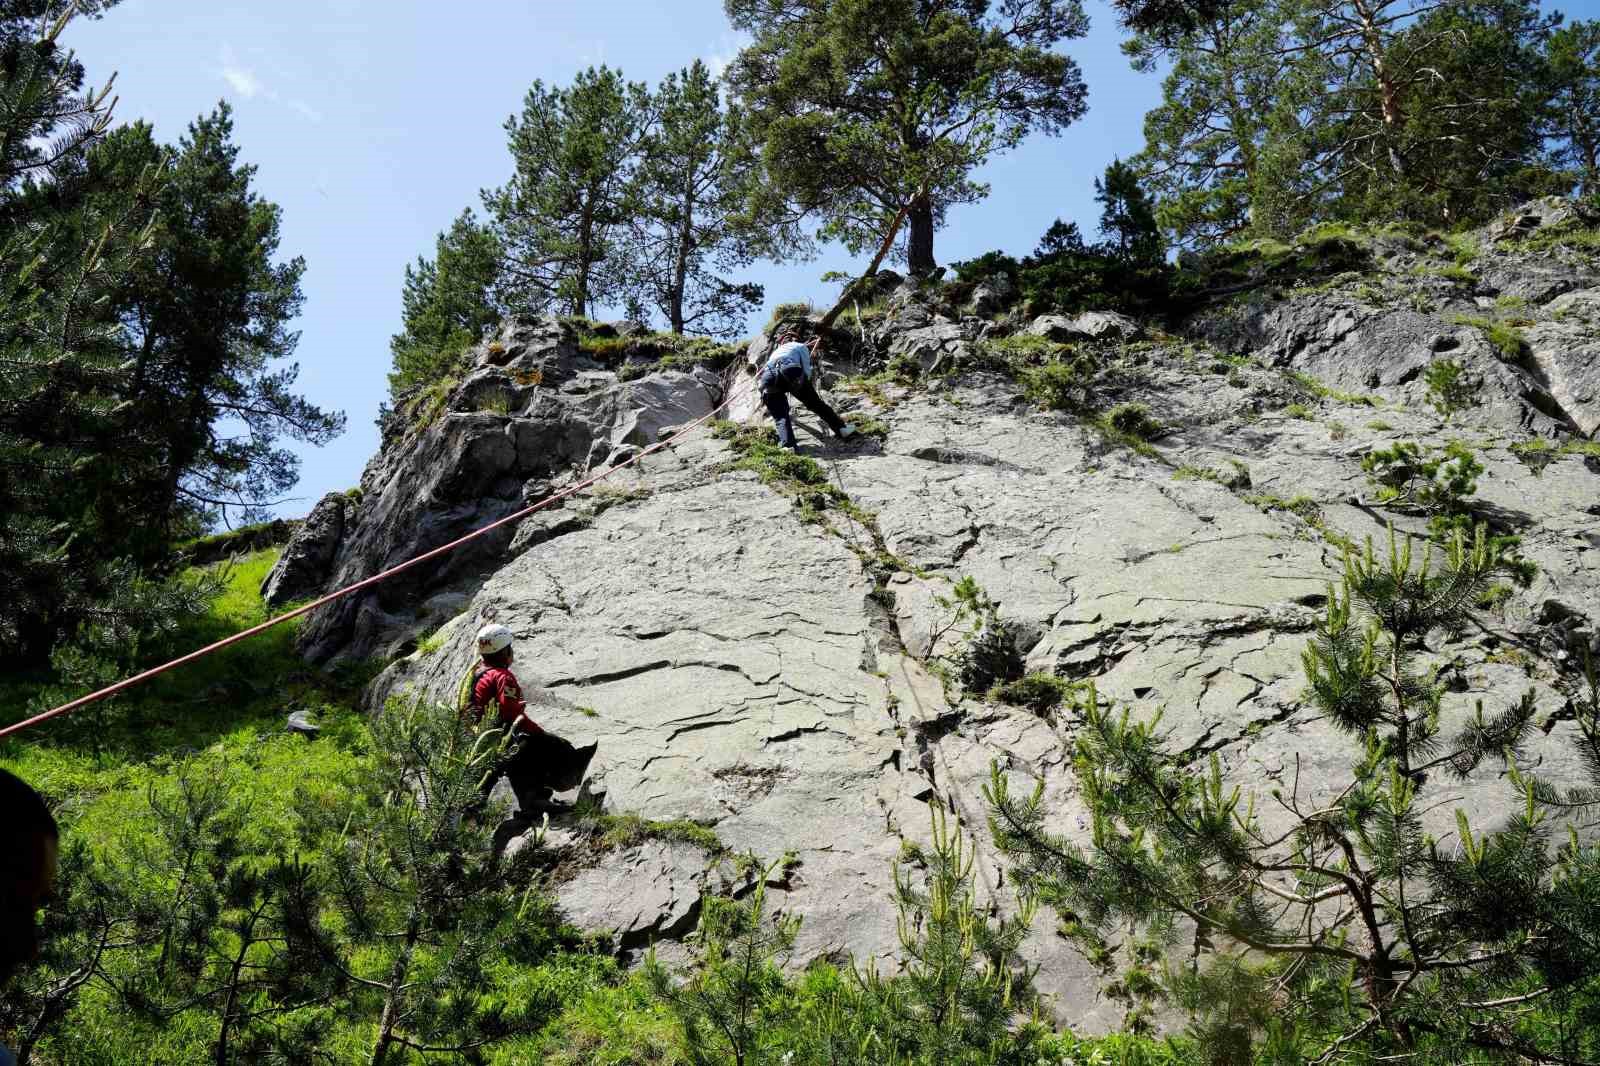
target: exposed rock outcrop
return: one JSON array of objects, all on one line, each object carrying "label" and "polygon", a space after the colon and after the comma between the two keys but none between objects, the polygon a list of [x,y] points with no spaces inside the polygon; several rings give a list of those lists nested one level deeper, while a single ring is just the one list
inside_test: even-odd
[{"label": "exposed rock outcrop", "polygon": [[[1119,444],[1081,416],[1037,410],[1012,379],[967,365],[979,331],[897,293],[876,337],[945,375],[913,388],[883,383],[833,395],[841,408],[882,422],[887,439],[845,446],[803,441],[866,519],[817,524],[750,472],[730,470],[730,445],[705,433],[645,459],[598,495],[531,519],[345,608],[320,612],[307,634],[314,656],[367,655],[448,617],[426,648],[396,660],[372,689],[452,700],[478,625],[489,618],[511,626],[540,721],[577,742],[601,741],[594,767],[613,809],[708,825],[726,848],[799,861],[771,898],[804,918],[795,958],[891,958],[897,950],[891,867],[903,840],[926,841],[931,804],[944,806],[984,843],[983,785],[994,763],[1021,783],[1042,782],[1059,830],[1087,838],[1070,764],[1073,716],[1041,716],[945,688],[936,665],[958,646],[949,585],[971,575],[1019,630],[1029,668],[1096,680],[1102,694],[1163,719],[1178,745],[1217,756],[1229,777],[1260,789],[1296,776],[1311,803],[1334,792],[1347,775],[1350,747],[1306,708],[1300,655],[1350,541],[1426,524],[1379,508],[1359,466],[1362,455],[1401,439],[1465,439],[1485,463],[1477,507],[1498,528],[1518,531],[1539,576],[1485,616],[1484,625],[1427,650],[1456,677],[1446,728],[1479,698],[1495,709],[1532,688],[1548,713],[1565,705],[1571,654],[1600,633],[1600,460],[1558,452],[1537,478],[1509,447],[1523,437],[1582,429],[1594,387],[1579,351],[1586,335],[1539,328],[1584,322],[1596,282],[1574,264],[1574,284],[1531,313],[1525,361],[1506,362],[1477,325],[1450,321],[1478,305],[1454,287],[1430,309],[1363,298],[1354,279],[1315,293],[1249,293],[1195,317],[1191,338],[1141,339],[1110,315],[1096,334],[1078,315],[1074,342],[1100,346],[1099,401],[1145,403],[1166,431],[1143,455]],[[339,549],[332,580],[360,577],[519,507],[531,478],[538,492],[714,407],[724,388],[707,375],[662,374],[619,385],[608,372],[584,365],[555,322],[509,328],[519,351],[457,385],[433,424],[397,435],[367,471],[359,519]],[[571,917],[613,932],[620,951],[689,931],[712,863],[689,844],[637,844],[567,871],[558,895]],[[1095,972],[1041,920],[1027,951],[1059,1006],[1081,1028],[1114,1026],[1121,1007],[1099,998]],[[1447,425],[1423,402],[1421,370],[1448,355],[1477,379],[1479,403]],[[1578,780],[1572,723],[1554,714],[1526,751],[1553,780]],[[1505,783],[1489,767],[1460,784],[1455,797],[1472,819],[1491,824],[1512,809]],[[976,866],[984,889],[1004,907],[1011,889],[986,848]],[[1535,269],[1508,254],[1493,260],[1503,287]],[[1455,832],[1451,810],[1427,815],[1441,838]]]},{"label": "exposed rock outcrop", "polygon": [[344,536],[347,511],[354,505],[344,493],[329,493],[320,500],[290,539],[260,587],[261,598],[271,607],[320,591]]}]

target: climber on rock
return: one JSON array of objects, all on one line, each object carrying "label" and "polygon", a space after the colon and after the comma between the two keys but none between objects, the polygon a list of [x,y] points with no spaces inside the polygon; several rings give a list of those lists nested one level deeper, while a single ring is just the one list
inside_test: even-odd
[{"label": "climber on rock", "polygon": [[845,422],[817,393],[811,381],[813,373],[813,352],[820,352],[822,343],[820,336],[815,336],[805,343],[800,343],[794,330],[785,330],[777,336],[775,348],[760,373],[758,381],[763,403],[775,422],[780,445],[793,451],[797,447],[788,397],[793,396],[821,418],[839,439],[847,439],[855,435],[856,430]]},{"label": "climber on rock", "polygon": [[508,778],[522,817],[531,818],[536,811],[552,809],[551,793],[578,787],[599,744],[581,748],[543,729],[528,713],[519,681],[509,668],[514,656],[511,631],[505,625],[490,623],[477,633],[477,647],[481,660],[466,680],[467,698],[463,701],[462,716],[472,728],[483,729],[488,710],[493,709],[496,717],[489,725],[505,729],[510,735],[495,766],[483,784],[485,798],[501,776]]}]

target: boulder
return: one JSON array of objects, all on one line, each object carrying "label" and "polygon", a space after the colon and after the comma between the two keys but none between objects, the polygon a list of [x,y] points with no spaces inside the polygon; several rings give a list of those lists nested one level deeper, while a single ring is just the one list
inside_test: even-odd
[{"label": "boulder", "polygon": [[1078,341],[1133,340],[1142,335],[1142,327],[1128,317],[1115,312],[1089,311],[1070,317],[1059,315],[1044,315],[1035,319],[1024,331],[1027,335],[1043,337],[1061,343]]},{"label": "boulder", "polygon": [[974,313],[980,316],[990,316],[999,312],[1009,305],[1015,297],[1016,289],[1010,278],[1004,274],[997,273],[981,281],[974,289],[971,297]]},{"label": "boulder", "polygon": [[924,373],[931,373],[947,368],[967,353],[969,340],[974,335],[961,325],[942,319],[937,319],[924,326],[900,331],[893,334],[888,349],[889,359],[910,358],[916,361]]},{"label": "boulder", "polygon": [[329,493],[320,500],[285,546],[277,561],[261,585],[260,594],[270,607],[323,592],[336,554],[345,535],[346,515],[352,501],[342,493]]}]

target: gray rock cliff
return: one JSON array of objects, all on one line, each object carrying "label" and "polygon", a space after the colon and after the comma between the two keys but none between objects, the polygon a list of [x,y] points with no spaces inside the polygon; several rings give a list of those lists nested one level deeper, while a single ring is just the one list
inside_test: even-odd
[{"label": "gray rock cliff", "polygon": [[[479,624],[499,620],[516,632],[519,668],[548,729],[601,748],[592,770],[611,810],[700,822],[728,849],[796,860],[770,896],[804,918],[795,958],[893,959],[897,946],[890,867],[905,840],[927,840],[930,804],[942,805],[985,845],[983,785],[994,762],[1021,783],[1041,781],[1063,831],[1086,837],[1069,762],[1074,720],[984,701],[938,678],[960,639],[947,598],[952,581],[970,575],[1020,629],[1029,668],[1096,682],[1103,694],[1162,720],[1192,754],[1216,754],[1229,776],[1259,789],[1296,774],[1315,799],[1344,775],[1350,751],[1304,704],[1300,654],[1341,563],[1342,544],[1426,524],[1379,508],[1359,466],[1363,454],[1402,439],[1466,441],[1487,467],[1476,494],[1484,515],[1518,533],[1539,574],[1466,633],[1429,651],[1458,677],[1450,714],[1465,714],[1475,697],[1495,708],[1533,686],[1550,722],[1528,753],[1552,778],[1577,777],[1566,704],[1572,652],[1600,640],[1600,460],[1567,448],[1535,474],[1511,446],[1538,434],[1576,441],[1596,430],[1596,266],[1495,251],[1487,233],[1474,284],[1519,296],[1526,349],[1508,360],[1470,320],[1481,294],[1415,272],[1427,255],[1399,248],[1370,273],[1304,292],[1247,291],[1201,311],[1179,336],[1110,315],[1033,323],[1029,332],[1098,346],[1101,404],[1143,402],[1163,429],[1144,454],[1121,445],[1079,415],[1037,409],[1016,382],[972,359],[984,330],[899,292],[870,339],[940,375],[914,386],[885,382],[832,392],[841,410],[882,423],[887,435],[852,446],[801,438],[866,522],[811,523],[793,501],[732,466],[730,444],[702,431],[588,492],[362,597],[319,611],[303,636],[313,659],[381,654],[393,660],[371,692],[453,700]],[[426,426],[394,430],[363,478],[361,503],[323,576],[327,588],[365,576],[501,516],[716,406],[743,375],[663,372],[624,383],[583,359],[559,322],[509,324]],[[591,853],[558,827],[551,840],[570,842],[557,893],[576,921],[614,933],[624,954],[692,931],[699,892],[717,884],[716,858],[680,840]],[[1100,997],[1093,969],[1041,919],[1028,950],[1062,1015],[1089,1029],[1115,1026],[1121,1007]],[[1446,424],[1425,404],[1420,372],[1436,357],[1461,361],[1477,387],[1476,404]],[[1510,809],[1506,785],[1488,768],[1459,786],[1456,799],[1474,818],[1492,822]],[[1002,867],[980,846],[979,877],[1000,906],[1011,898]],[[1454,832],[1451,810],[1430,813],[1440,833]],[[756,418],[757,406],[743,393],[734,415]]]}]

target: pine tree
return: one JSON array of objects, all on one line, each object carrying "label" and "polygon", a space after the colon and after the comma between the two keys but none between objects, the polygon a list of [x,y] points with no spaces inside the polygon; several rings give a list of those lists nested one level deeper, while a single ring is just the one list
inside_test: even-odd
[{"label": "pine tree", "polygon": [[437,237],[434,259],[420,257],[406,268],[402,299],[402,332],[390,338],[393,368],[389,376],[391,397],[414,385],[433,383],[447,375],[463,351],[475,343],[502,315],[496,299],[504,254],[497,236],[468,209]]},{"label": "pine tree", "polygon": [[[1419,1062],[1460,1062],[1468,1052],[1555,1062],[1594,1039],[1530,1017],[1529,1007],[1547,996],[1591,1009],[1600,976],[1593,915],[1581,906],[1592,893],[1595,849],[1576,840],[1554,849],[1555,814],[1518,761],[1535,712],[1532,694],[1488,717],[1480,705],[1452,738],[1444,736],[1445,687],[1421,658],[1428,635],[1463,625],[1482,592],[1511,565],[1481,530],[1442,553],[1391,538],[1386,556],[1371,550],[1347,555],[1342,590],[1331,590],[1326,614],[1304,656],[1309,699],[1327,723],[1352,740],[1354,762],[1348,783],[1313,798],[1295,783],[1259,799],[1226,782],[1216,757],[1200,768],[1167,746],[1156,722],[1139,722],[1090,698],[1073,765],[1092,819],[1092,842],[1083,848],[1046,830],[1042,791],[1015,795],[997,765],[988,788],[994,840],[1014,864],[1012,878],[1058,912],[1067,931],[1094,957],[1107,957],[1112,928],[1151,938],[1170,952],[1191,926],[1193,962],[1170,962],[1164,990],[1191,1014],[1193,1034],[1210,1062],[1369,1060],[1397,1054]],[[1520,803],[1502,828],[1480,831],[1458,813],[1453,841],[1440,839],[1422,825],[1452,777],[1467,775],[1485,759],[1503,759]]]},{"label": "pine tree", "polygon": [[345,803],[307,794],[301,805],[306,847],[326,846],[328,870],[290,909],[289,921],[305,951],[339,974],[354,998],[346,1009],[375,1023],[371,1066],[403,1060],[405,1051],[461,1054],[539,1027],[544,1018],[517,1015],[501,1000],[479,995],[491,983],[486,971],[495,956],[528,935],[520,926],[532,905],[532,863],[537,847],[524,847],[509,861],[500,860],[478,788],[496,758],[496,729],[464,741],[454,711],[393,700],[372,724],[373,764],[349,784]]},{"label": "pine tree", "polygon": [[1576,171],[1580,179],[1583,195],[1600,201],[1600,20],[1575,21],[1551,33],[1546,52],[1552,89],[1545,131],[1556,140],[1556,161]]},{"label": "pine tree", "polygon": [[1161,103],[1144,117],[1146,148],[1132,163],[1156,197],[1161,225],[1181,248],[1238,238],[1269,223],[1257,215],[1272,169],[1266,142],[1276,107],[1295,108],[1294,84],[1287,78],[1291,55],[1286,52],[1281,14],[1276,0],[1237,0],[1204,20],[1190,32],[1175,37],[1160,32],[1139,34],[1123,46],[1136,70],[1151,72],[1168,65]]},{"label": "pine tree", "polygon": [[527,94],[521,116],[508,117],[505,125],[514,167],[513,179],[500,189],[484,191],[483,199],[505,253],[502,300],[509,310],[541,313],[553,307],[573,315],[588,315],[623,296],[624,268],[613,254],[619,228],[635,209],[628,196],[649,118],[649,97],[644,85],[625,82],[620,73],[603,66],[582,71],[568,88],[549,88],[537,80]]},{"label": "pine tree", "polygon": [[862,992],[854,1025],[882,1026],[885,1050],[909,1062],[971,1066],[1025,1063],[1038,1030],[1031,1024],[1015,1024],[1033,1009],[1032,970],[1019,960],[1018,951],[1027,934],[1033,911],[1027,903],[1016,914],[995,917],[996,899],[981,900],[976,890],[976,848],[966,841],[959,827],[950,826],[942,806],[930,807],[932,834],[929,848],[912,847],[895,869],[898,934],[905,961],[899,973],[886,978],[870,967],[856,976]]},{"label": "pine tree", "polygon": [[[1480,221],[1535,196],[1564,191],[1568,184],[1549,168],[1540,125],[1549,88],[1542,48],[1559,15],[1542,15],[1537,0],[1462,0],[1450,3],[1376,5],[1370,14],[1380,46],[1348,36],[1342,47],[1354,60],[1321,65],[1330,82],[1315,120],[1324,128],[1311,159],[1317,183],[1334,193],[1327,208],[1339,216],[1387,221],[1400,216],[1435,226]],[[1307,34],[1328,34],[1364,9],[1352,1],[1320,9]]]},{"label": "pine tree", "polygon": [[1100,224],[1101,235],[1109,242],[1109,249],[1117,259],[1132,265],[1158,265],[1163,259],[1164,251],[1153,207],[1149,202],[1134,169],[1116,158],[1108,166],[1102,179],[1095,179],[1096,200],[1103,208]]},{"label": "pine tree", "polygon": [[161,150],[143,122],[116,131],[90,154],[90,176],[103,175],[95,195],[115,200],[130,177],[168,157],[171,161],[157,198],[150,256],[125,281],[116,298],[126,360],[133,365],[128,399],[144,420],[161,426],[159,482],[149,486],[138,524],[169,534],[183,530],[186,516],[204,526],[235,512],[246,521],[255,520],[298,480],[299,458],[281,444],[282,437],[319,446],[343,431],[344,415],[322,411],[292,391],[299,366],[278,366],[292,356],[299,337],[287,327],[301,308],[302,258],[278,264],[281,210],[252,191],[255,167],[239,163],[230,108],[221,103],[216,110],[195,120],[175,149]]},{"label": "pine tree", "polygon": [[115,204],[90,205],[87,152],[110,126],[109,87],[86,93],[84,68],[58,42],[74,11],[68,5],[20,2],[0,6],[0,284],[0,536],[0,651],[38,663],[58,639],[91,615],[105,630],[138,629],[196,607],[194,600],[155,583],[134,584],[146,559],[129,558],[117,533],[127,491],[146,482],[158,461],[154,427],[139,418],[128,399],[132,377],[120,347],[120,323],[106,313],[108,298],[150,256],[152,219],[162,176],[156,166],[142,169]]},{"label": "pine tree", "polygon": [[694,963],[679,985],[650,951],[645,964],[645,978],[654,997],[667,1006],[680,1025],[685,1048],[694,1066],[746,1066],[793,1061],[777,1036],[789,1002],[788,986],[780,967],[792,947],[799,925],[799,917],[767,914],[766,885],[775,867],[761,868],[752,855],[749,862],[755,873],[755,887],[743,901],[721,896],[705,896],[694,940]]},{"label": "pine tree", "polygon": [[993,155],[1011,149],[1035,131],[1056,134],[1083,115],[1086,93],[1076,62],[1052,49],[1088,31],[1079,0],[1010,0],[996,7],[966,0],[893,0],[724,0],[733,26],[754,36],[727,75],[750,119],[753,139],[761,146],[768,184],[799,210],[820,216],[822,237],[842,240],[853,253],[879,244],[891,220],[904,208],[909,227],[905,257],[913,275],[934,268],[934,235],[950,206],[978,201],[988,192],[970,173]]},{"label": "pine tree", "polygon": [[666,77],[651,100],[653,120],[644,142],[632,200],[636,204],[625,253],[630,265],[628,290],[660,315],[675,334],[690,332],[718,336],[736,335],[762,300],[762,286],[726,280],[725,273],[748,267],[761,253],[779,257],[799,243],[791,225],[756,206],[763,202],[749,193],[755,161],[743,142],[740,113],[724,109],[717,86],[702,61]]},{"label": "pine tree", "polygon": [[243,766],[201,759],[181,767],[170,790],[149,790],[149,824],[131,827],[116,880],[141,931],[136,948],[102,969],[102,975],[132,1014],[158,1020],[209,1015],[216,1028],[211,1050],[215,1066],[225,1066],[284,1047],[285,1030],[293,1041],[305,1041],[316,1029],[286,1022],[300,1009],[328,1002],[339,985],[296,936],[288,914],[292,902],[304,900],[312,872],[286,853],[253,854],[247,841],[249,803],[232,781]]}]

